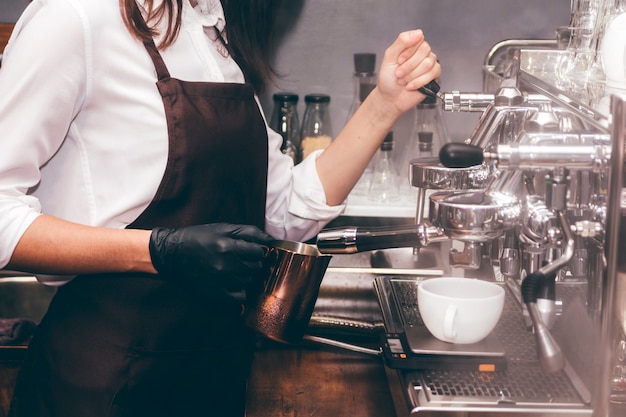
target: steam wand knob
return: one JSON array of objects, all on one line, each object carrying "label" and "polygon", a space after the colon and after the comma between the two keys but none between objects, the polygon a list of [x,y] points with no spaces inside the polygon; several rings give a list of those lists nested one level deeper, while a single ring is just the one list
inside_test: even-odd
[{"label": "steam wand knob", "polygon": [[451,168],[466,168],[482,164],[485,160],[484,150],[481,147],[473,145],[461,143],[447,143],[441,147],[439,154],[440,161],[444,167]]}]

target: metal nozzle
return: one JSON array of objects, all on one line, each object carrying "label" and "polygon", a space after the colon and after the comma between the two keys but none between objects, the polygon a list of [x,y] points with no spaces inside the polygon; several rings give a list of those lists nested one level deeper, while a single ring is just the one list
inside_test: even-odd
[{"label": "metal nozzle", "polygon": [[450,112],[483,112],[494,103],[494,94],[484,93],[463,93],[456,90],[451,92],[443,94],[444,110]]},{"label": "metal nozzle", "polygon": [[356,239],[358,232],[358,228],[354,227],[355,228],[347,228],[323,230],[318,235],[316,244],[321,253],[357,253],[358,251]]},{"label": "metal nozzle", "polygon": [[562,370],[565,365],[565,359],[559,346],[543,322],[542,318],[536,303],[530,302],[526,304],[533,323],[536,341],[540,362],[544,370],[549,373],[553,373]]},{"label": "metal nozzle", "polygon": [[[565,364],[565,360],[562,352],[558,344],[551,334],[545,323],[543,316],[547,315],[548,321],[551,321],[552,311],[547,311],[541,312],[537,302],[542,301],[544,305],[549,305],[553,302],[555,297],[553,285],[554,283],[552,274],[549,276],[542,273],[541,269],[526,276],[522,284],[522,295],[533,325],[536,342],[537,351],[542,368],[549,373],[554,373],[564,368]],[[543,292],[540,297],[538,292]]]}]

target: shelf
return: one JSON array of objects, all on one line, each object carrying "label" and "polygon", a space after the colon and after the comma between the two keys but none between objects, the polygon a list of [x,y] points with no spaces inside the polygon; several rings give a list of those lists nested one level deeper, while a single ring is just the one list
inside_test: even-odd
[{"label": "shelf", "polygon": [[366,196],[359,196],[349,195],[347,205],[345,210],[342,216],[367,217],[405,218],[414,218],[416,214],[416,207],[417,197],[412,201],[405,195],[401,201],[390,203],[378,203],[370,201]]}]

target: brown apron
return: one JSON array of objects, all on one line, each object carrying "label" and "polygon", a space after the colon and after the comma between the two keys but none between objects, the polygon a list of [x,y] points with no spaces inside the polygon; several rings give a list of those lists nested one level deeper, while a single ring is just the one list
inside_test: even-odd
[{"label": "brown apron", "polygon": [[[76,417],[131,416],[244,416],[245,384],[254,348],[254,334],[243,325],[241,300],[235,298],[217,284],[212,294],[200,294],[192,288],[141,274],[107,274],[78,277],[59,289],[29,346],[26,362],[19,377],[10,413],[11,417],[40,416]],[[154,63],[158,78],[157,86],[163,99],[169,134],[169,154],[164,175],[154,199],[147,208],[129,227],[147,229],[158,226],[175,227],[204,223],[225,222],[264,226],[267,167],[267,137],[265,125],[249,84],[187,82],[172,78],[154,44],[147,42],[146,47]]]}]

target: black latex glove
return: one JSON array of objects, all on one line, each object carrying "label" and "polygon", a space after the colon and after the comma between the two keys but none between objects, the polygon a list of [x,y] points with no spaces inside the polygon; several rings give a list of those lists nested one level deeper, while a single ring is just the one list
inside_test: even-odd
[{"label": "black latex glove", "polygon": [[156,228],[152,230],[149,246],[152,262],[156,270],[167,279],[169,277],[178,277],[189,280],[195,285],[203,289],[218,286],[230,289],[243,288],[253,276],[262,270],[267,247],[275,239],[255,226],[215,223],[170,229],[166,228]]}]

